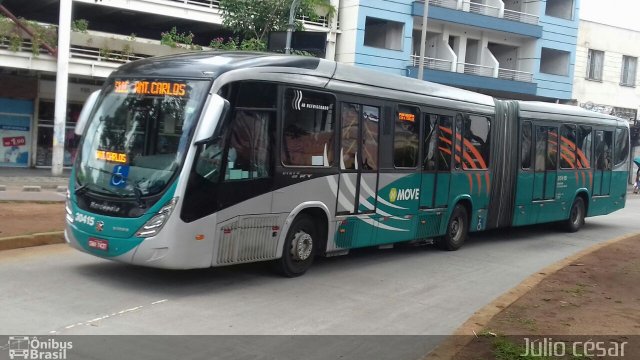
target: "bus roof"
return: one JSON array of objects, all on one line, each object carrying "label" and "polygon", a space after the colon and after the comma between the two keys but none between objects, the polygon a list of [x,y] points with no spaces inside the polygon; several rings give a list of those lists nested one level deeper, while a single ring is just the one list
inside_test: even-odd
[{"label": "bus roof", "polygon": [[610,125],[628,125],[628,121],[609,115],[587,110],[577,106],[550,103],[529,101],[518,101],[519,104],[520,116],[526,118],[548,120],[575,121],[590,123],[598,123]]},{"label": "bus roof", "polygon": [[235,70],[251,68],[277,68],[278,72],[296,73],[314,71],[318,76],[328,79],[335,83],[339,82],[346,86],[366,86],[411,94],[434,97],[493,107],[494,103],[492,97],[448,86],[372,70],[364,68],[311,57],[249,52],[231,52],[210,51],[206,52],[188,53],[143,59],[123,65],[113,73],[111,77],[152,77],[215,78],[224,73]]},{"label": "bus roof", "polygon": [[[365,68],[312,57],[284,55],[274,53],[206,51],[148,58],[124,64],[112,73],[111,77],[161,77],[206,78],[214,79],[223,74],[237,70],[259,68],[261,73],[284,74],[292,75],[303,74],[326,79],[325,87],[337,91],[356,92],[363,95],[382,97],[410,102],[421,103],[425,96],[434,100],[432,105],[449,107],[455,103],[463,103],[462,109],[469,111],[480,110],[493,112],[495,104],[493,97],[444,85],[386,73]],[[586,110],[576,106],[518,100],[520,116],[528,118],[567,121],[575,121],[578,117],[580,122],[606,123],[613,125],[629,122],[612,116]]]}]

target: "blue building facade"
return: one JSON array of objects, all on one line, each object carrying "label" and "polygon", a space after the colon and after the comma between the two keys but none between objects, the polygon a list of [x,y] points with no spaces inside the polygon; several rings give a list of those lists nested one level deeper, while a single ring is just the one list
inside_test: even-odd
[{"label": "blue building facade", "polygon": [[[430,0],[425,58],[425,80],[469,89],[505,98],[528,99],[565,102],[571,99],[576,52],[578,25],[579,0],[547,0],[535,1],[513,0]],[[409,0],[343,0],[340,5],[342,34],[338,45],[337,60],[386,72],[417,78],[424,2]]]}]

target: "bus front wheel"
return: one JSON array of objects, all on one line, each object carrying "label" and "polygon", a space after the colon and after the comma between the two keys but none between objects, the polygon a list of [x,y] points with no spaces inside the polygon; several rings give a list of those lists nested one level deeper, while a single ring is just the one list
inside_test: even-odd
[{"label": "bus front wheel", "polygon": [[276,271],[283,276],[288,277],[296,277],[304,274],[311,266],[315,257],[316,249],[319,240],[317,234],[315,223],[308,215],[298,215],[291,225],[285,238],[282,256],[276,263]]},{"label": "bus front wheel", "polygon": [[564,227],[566,231],[571,233],[576,232],[584,225],[585,221],[585,215],[586,213],[584,201],[582,197],[578,196],[574,201],[571,208],[570,212],[569,217],[564,223]]},{"label": "bus front wheel", "polygon": [[443,250],[454,251],[459,249],[463,245],[468,233],[468,216],[466,208],[462,204],[457,204],[454,209],[450,217],[447,227],[445,235],[442,236],[436,239],[436,245]]}]

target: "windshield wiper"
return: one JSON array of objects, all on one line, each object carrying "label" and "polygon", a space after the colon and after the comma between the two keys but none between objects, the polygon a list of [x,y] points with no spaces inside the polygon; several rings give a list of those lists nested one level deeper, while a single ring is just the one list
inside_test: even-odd
[{"label": "windshield wiper", "polygon": [[139,208],[146,208],[146,204],[143,202],[142,197],[142,191],[138,185],[139,184],[133,184],[132,187],[134,192],[135,198]]},{"label": "windshield wiper", "polygon": [[87,184],[83,184],[75,189],[74,193],[76,194],[80,194],[86,192],[88,190],[88,186]]}]

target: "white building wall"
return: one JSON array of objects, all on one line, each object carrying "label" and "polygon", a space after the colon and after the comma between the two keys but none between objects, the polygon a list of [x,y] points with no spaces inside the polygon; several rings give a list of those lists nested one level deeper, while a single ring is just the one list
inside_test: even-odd
[{"label": "white building wall", "polygon": [[[620,85],[623,55],[636,57],[640,60],[640,32],[592,22],[580,20],[576,59],[575,74],[573,92],[573,98],[577,100],[580,106],[604,112],[610,112],[612,107],[626,108],[638,110],[640,106],[640,89],[637,73],[636,76],[635,87],[624,86]],[[603,81],[586,80],[588,56],[588,49],[604,51]]]}]

